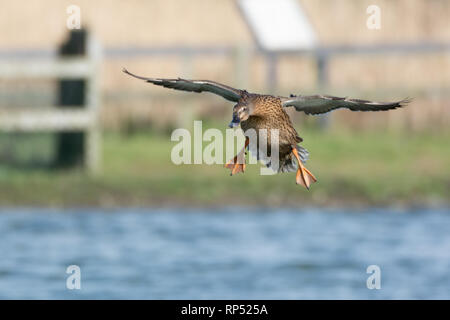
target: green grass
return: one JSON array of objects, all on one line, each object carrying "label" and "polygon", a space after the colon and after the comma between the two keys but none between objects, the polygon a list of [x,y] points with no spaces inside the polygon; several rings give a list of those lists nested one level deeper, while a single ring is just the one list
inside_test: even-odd
[{"label": "green grass", "polygon": [[448,205],[450,190],[450,159],[449,134],[414,134],[387,132],[354,132],[336,131],[322,132],[304,129],[299,132],[305,141],[301,144],[309,150],[311,156],[306,166],[319,178],[309,191],[295,184],[295,173],[264,176],[259,174],[260,165],[248,165],[246,173],[230,177],[228,170],[221,165],[174,165],[170,159],[171,149],[177,143],[171,141],[169,136],[152,133],[137,133],[130,136],[117,133],[105,133],[103,143],[103,172],[97,176],[90,177],[80,169],[62,171],[58,170],[30,169],[0,165],[0,206],[145,206],[149,205],[166,206],[263,205],[280,206],[337,205]]}]

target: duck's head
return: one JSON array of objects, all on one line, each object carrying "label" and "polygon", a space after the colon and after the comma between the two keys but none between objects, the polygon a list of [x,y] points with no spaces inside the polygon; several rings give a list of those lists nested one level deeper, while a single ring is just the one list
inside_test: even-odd
[{"label": "duck's head", "polygon": [[233,116],[232,120],[229,125],[230,129],[238,126],[239,125],[241,121],[245,121],[249,118],[250,114],[250,106],[249,104],[237,103],[233,108]]}]

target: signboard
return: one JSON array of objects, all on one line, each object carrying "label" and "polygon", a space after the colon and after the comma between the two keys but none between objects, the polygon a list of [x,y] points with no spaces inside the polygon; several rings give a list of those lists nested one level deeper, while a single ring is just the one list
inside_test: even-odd
[{"label": "signboard", "polygon": [[315,47],[317,43],[317,39],[312,26],[302,8],[297,0],[237,0],[238,5],[253,34],[258,45],[263,49],[268,51],[293,50],[311,49]]}]

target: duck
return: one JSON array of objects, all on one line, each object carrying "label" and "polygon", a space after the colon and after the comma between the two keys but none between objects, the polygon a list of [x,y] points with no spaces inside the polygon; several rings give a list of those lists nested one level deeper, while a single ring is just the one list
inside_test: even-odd
[{"label": "duck", "polygon": [[[225,164],[225,168],[230,169],[232,175],[246,171],[245,155],[247,150],[265,165],[276,173],[287,172],[296,172],[295,182],[309,190],[311,185],[318,179],[304,166],[309,157],[308,150],[299,144],[304,141],[296,131],[285,108],[293,107],[296,111],[305,113],[307,115],[319,115],[343,108],[353,111],[386,111],[400,108],[408,104],[412,100],[408,98],[392,102],[380,102],[327,95],[296,95],[292,94],[287,97],[265,94],[251,93],[246,90],[237,89],[211,80],[191,80],[180,78],[172,79],[143,77],[130,72],[125,67],[122,71],[129,76],[139,79],[151,84],[177,90],[200,93],[207,92],[220,96],[227,100],[235,103],[232,110],[232,119],[229,125],[230,129],[240,126],[245,133],[253,130],[256,134],[256,141],[252,144],[247,133],[243,149]],[[274,161],[271,152],[275,146],[278,151],[278,161]],[[267,143],[260,143],[262,138]],[[273,135],[277,135],[277,139],[273,139]]]}]

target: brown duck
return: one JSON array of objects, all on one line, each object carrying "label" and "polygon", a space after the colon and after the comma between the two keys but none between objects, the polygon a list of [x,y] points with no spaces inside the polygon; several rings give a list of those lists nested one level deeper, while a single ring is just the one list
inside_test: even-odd
[{"label": "brown duck", "polygon": [[[263,153],[259,142],[255,144],[249,144],[249,138],[247,137],[243,150],[224,166],[231,170],[231,175],[245,171],[245,161],[241,160],[247,148],[260,160],[267,166],[278,172],[291,172],[296,171],[296,183],[305,186],[308,190],[312,183],[318,181],[315,177],[304,165],[309,156],[306,149],[298,145],[303,139],[299,137],[284,107],[293,107],[298,111],[313,115],[322,114],[340,108],[345,108],[355,111],[384,111],[401,107],[408,103],[408,98],[395,102],[376,102],[357,99],[343,98],[325,95],[302,96],[302,95],[286,97],[250,93],[245,90],[239,90],[213,81],[199,80],[148,78],[135,75],[124,69],[122,70],[126,74],[153,84],[173,89],[194,92],[209,92],[219,95],[228,100],[237,103],[233,109],[233,117],[229,127],[235,127],[240,124],[245,133],[248,129],[254,129],[258,135],[261,129],[265,129],[267,145]],[[277,129],[278,135],[279,165],[275,166],[270,160],[271,136],[272,129]]]}]

